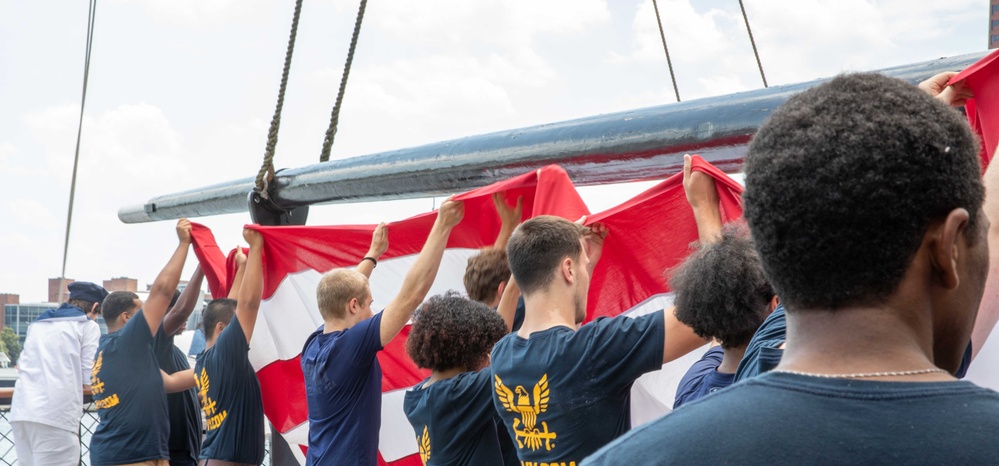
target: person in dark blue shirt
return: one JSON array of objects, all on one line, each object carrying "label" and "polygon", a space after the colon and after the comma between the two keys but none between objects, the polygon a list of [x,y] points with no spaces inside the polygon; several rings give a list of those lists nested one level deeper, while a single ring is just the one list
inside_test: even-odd
[{"label": "person in dark blue shirt", "polygon": [[227,298],[213,300],[205,309],[203,319],[206,336],[206,350],[197,356],[194,372],[199,396],[206,421],[206,433],[199,457],[200,465],[211,466],[218,464],[233,465],[259,465],[264,459],[264,419],[260,385],[248,356],[250,342],[257,317],[263,288],[262,259],[263,238],[259,232],[245,227],[243,233],[250,247],[236,302]]},{"label": "person in dark blue shirt", "polygon": [[[904,81],[873,73],[842,75],[796,95],[776,110],[754,136],[745,163],[744,213],[765,272],[786,310],[787,344],[779,365],[769,372],[692,403],[625,436],[586,460],[585,465],[722,463],[754,465],[797,464],[996,464],[999,456],[994,446],[999,423],[999,393],[954,378],[967,350],[989,273],[990,247],[999,228],[999,167],[992,163],[985,174],[987,191],[981,181],[980,146],[963,116]],[[959,94],[946,75],[939,77],[942,96]]]},{"label": "person in dark blue shirt", "polygon": [[399,293],[378,315],[371,312],[372,298],[368,278],[380,256],[388,248],[388,231],[383,223],[375,229],[370,251],[354,270],[336,269],[326,273],[317,288],[317,303],[325,325],[308,337],[301,355],[301,362],[305,380],[310,424],[307,465],[376,465],[378,461],[378,438],[381,416],[381,369],[376,356],[404,327],[433,284],[451,231],[463,219],[464,205],[460,202],[448,200],[441,205],[427,241],[404,279]]},{"label": "person in dark blue shirt", "polygon": [[508,333],[502,318],[484,304],[466,299],[453,291],[427,300],[414,315],[414,322],[406,343],[406,350],[418,367],[431,369],[432,375],[405,394],[404,411],[414,429],[424,465],[447,465],[504,466],[504,458],[496,427],[497,414],[491,403],[492,391],[492,373],[488,370],[489,354],[495,342]]},{"label": "person in dark blue shirt", "polygon": [[[502,192],[493,193],[492,199],[501,221],[501,228],[493,245],[482,249],[479,253],[469,258],[463,280],[466,292],[470,299],[483,303],[496,310],[504,293],[510,282],[510,270],[506,252],[506,246],[510,237],[522,218],[523,204],[522,197],[517,199],[516,207],[508,205]],[[518,307],[515,314],[501,315],[509,328],[515,331],[519,329],[523,321],[523,307]]]},{"label": "person in dark blue shirt", "polygon": [[[197,304],[204,275],[199,265],[182,293],[176,292],[169,310],[163,320],[160,330],[154,338],[153,347],[160,369],[169,374],[191,369],[187,356],[174,343],[174,337],[184,332],[187,320]],[[170,453],[170,466],[192,466],[196,464],[201,445],[202,431],[200,410],[196,390],[192,388],[181,392],[167,395],[167,400],[170,423],[169,447]]]},{"label": "person in dark blue shirt", "polygon": [[497,342],[490,357],[493,375],[493,403],[516,447],[520,460],[525,463],[573,464],[630,429],[630,388],[638,376],[661,368],[662,364],[683,355],[705,342],[662,310],[636,318],[602,318],[579,327],[586,316],[586,303],[591,273],[601,252],[606,229],[598,224],[588,228],[554,216],[539,216],[526,221],[517,228],[510,240],[507,249],[512,274],[525,300],[526,312],[523,327]]},{"label": "person in dark blue shirt", "polygon": [[176,225],[180,243],[167,265],[160,273],[151,287],[148,300],[143,304],[134,293],[120,291],[109,294],[102,304],[103,313],[110,333],[101,337],[92,371],[91,387],[100,422],[91,439],[90,450],[91,464],[97,466],[127,464],[149,461],[166,463],[169,458],[169,417],[166,394],[188,390],[194,386],[193,372],[189,370],[168,374],[159,369],[152,345],[177,286],[190,244],[190,223],[183,219]]},{"label": "person in dark blue shirt", "polygon": [[715,241],[703,244],[672,272],[669,284],[674,293],[674,312],[679,321],[689,326],[701,337],[712,339],[720,345],[713,347],[691,367],[680,381],[673,408],[707,395],[732,384],[739,363],[754,332],[777,304],[777,299],[765,276],[757,254],[745,228],[737,224],[727,225]]}]

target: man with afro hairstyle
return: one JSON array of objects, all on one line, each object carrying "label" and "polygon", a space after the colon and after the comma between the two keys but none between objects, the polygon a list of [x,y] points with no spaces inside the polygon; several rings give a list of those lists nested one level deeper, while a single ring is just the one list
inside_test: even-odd
[{"label": "man with afro hairstyle", "polygon": [[585,465],[632,464],[666,465],[677,464],[996,464],[995,432],[999,430],[999,393],[953,378],[969,342],[989,269],[989,221],[983,208],[984,193],[979,156],[980,145],[962,115],[908,83],[873,73],[845,74],[789,98],[755,134],[745,161],[744,213],[766,275],[786,308],[787,346],[776,369],[737,384],[630,432],[586,460]]},{"label": "man with afro hairstyle", "polygon": [[679,321],[689,326],[700,336],[717,342],[686,373],[679,383],[673,409],[683,404],[698,399],[732,384],[740,360],[756,330],[777,304],[777,299],[763,272],[762,266],[747,231],[737,223],[724,227],[720,238],[714,242],[704,243],[673,272],[669,282],[674,294],[674,313]]},{"label": "man with afro hairstyle", "polygon": [[506,327],[499,315],[482,303],[465,299],[453,291],[429,298],[415,314],[412,328],[406,343],[407,353],[420,368],[429,368],[432,375],[405,394],[404,410],[415,431],[421,457],[425,465],[461,465],[504,466],[504,460],[496,426],[496,413],[491,402],[491,388],[492,374],[488,369],[489,353],[496,341],[508,333]]}]

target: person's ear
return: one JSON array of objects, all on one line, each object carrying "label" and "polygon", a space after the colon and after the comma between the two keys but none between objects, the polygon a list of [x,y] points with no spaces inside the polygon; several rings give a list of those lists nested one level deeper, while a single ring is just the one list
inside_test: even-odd
[{"label": "person's ear", "polygon": [[778,296],[774,295],[770,302],[769,307],[770,312],[773,312],[780,304],[780,300]]},{"label": "person's ear", "polygon": [[500,282],[497,288],[497,295],[498,297],[502,297],[506,288],[507,284],[507,280],[506,282],[505,280]]},{"label": "person's ear", "polygon": [[927,234],[934,236],[929,244],[931,261],[935,276],[939,279],[939,284],[946,289],[954,289],[958,287],[960,280],[958,262],[965,259],[962,255],[959,247],[960,241],[965,234],[969,219],[969,213],[964,208],[958,208],[951,211],[943,221],[933,226]]},{"label": "person's ear", "polygon": [[561,273],[563,279],[570,284],[574,283],[575,279],[575,274],[573,269],[574,265],[574,262],[571,258],[567,257],[561,261],[560,266],[559,272]]},{"label": "person's ear", "polygon": [[351,298],[351,299],[348,304],[348,310],[350,314],[357,314],[358,311],[361,306],[360,303],[357,298]]},{"label": "person's ear", "polygon": [[225,324],[221,322],[217,322],[215,326],[215,330],[214,335],[217,338],[225,326]]}]

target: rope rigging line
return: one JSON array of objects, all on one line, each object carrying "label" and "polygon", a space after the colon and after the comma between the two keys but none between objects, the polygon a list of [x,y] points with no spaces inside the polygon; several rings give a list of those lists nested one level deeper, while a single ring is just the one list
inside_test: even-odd
[{"label": "rope rigging line", "polygon": [[359,7],[349,48],[336,100],[332,112],[330,125],[326,132],[320,158],[320,162],[327,162],[330,157],[331,150],[337,130],[339,118],[339,114],[357,42],[366,6],[367,0],[361,0]]},{"label": "rope rigging line", "polygon": [[752,32],[746,11],[744,7],[743,0],[739,0],[740,7],[751,43],[754,55],[757,62],[761,77],[765,88],[768,88],[768,84],[764,72]]},{"label": "rope rigging line", "polygon": [[653,4],[661,38],[667,61],[668,66],[677,102],[681,101],[678,90],[678,88],[667,45],[657,3],[657,0],[653,0]]},{"label": "rope rigging line", "polygon": [[274,176],[274,168],[273,161],[277,142],[281,116],[293,53],[303,0],[297,0],[296,2],[292,25],[283,68],[281,81],[274,115],[271,122],[262,165],[256,177],[256,190],[264,199],[268,199],[267,186]]},{"label": "rope rigging line", "polygon": [[87,32],[84,71],[80,113],[71,184],[64,244],[64,248],[59,289],[58,301],[63,302],[65,290],[65,278],[70,234],[75,197],[75,192],[79,162],[80,146],[89,72],[96,11],[96,0],[89,1]]}]

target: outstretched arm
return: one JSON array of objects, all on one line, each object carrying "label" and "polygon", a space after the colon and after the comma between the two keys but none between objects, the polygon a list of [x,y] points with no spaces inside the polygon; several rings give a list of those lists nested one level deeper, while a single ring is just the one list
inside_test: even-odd
[{"label": "outstretched arm", "polygon": [[498,192],[492,194],[492,199],[496,208],[501,221],[501,229],[493,246],[494,248],[505,250],[507,244],[513,232],[522,220],[523,204],[523,198],[518,196],[516,206],[512,207],[507,204],[504,198],[504,193]]},{"label": "outstretched arm", "polygon": [[188,250],[191,243],[191,223],[186,219],[180,219],[177,224],[176,229],[179,240],[179,244],[173,255],[167,264],[157,277],[151,287],[148,298],[143,307],[145,319],[154,337],[158,330],[179,282],[181,273],[186,259]]},{"label": "outstretched arm", "polygon": [[185,323],[196,306],[201,290],[204,275],[199,263],[196,268],[189,282],[173,307],[167,313],[163,320],[163,330],[166,335],[172,335],[178,331]]},{"label": "outstretched arm", "polygon": [[721,237],[722,223],[719,201],[714,179],[706,173],[692,170],[692,156],[684,154],[683,184],[687,200],[692,208],[699,235],[699,240],[702,244],[716,241]]},{"label": "outstretched arm", "polygon": [[521,294],[518,286],[513,276],[511,274],[497,308],[498,313],[504,321],[508,332],[512,331],[514,320],[519,299]]},{"label": "outstretched arm", "polygon": [[372,272],[381,256],[388,249],[388,233],[386,223],[380,223],[375,229],[372,235],[372,241],[368,251],[356,268],[356,271],[369,278]]},{"label": "outstretched arm", "polygon": [[227,299],[237,299],[238,297],[240,286],[244,275],[247,258],[241,246],[237,245],[234,258],[237,268],[236,272],[227,295]]},{"label": "outstretched arm", "polygon": [[160,370],[165,390],[167,394],[185,391],[195,387],[196,383],[193,369],[187,369],[172,374],[168,374],[164,371]]},{"label": "outstretched arm", "polygon": [[672,306],[664,311],[665,331],[663,359],[664,364],[672,361],[704,345],[710,341],[697,336],[693,329],[685,325],[678,320],[675,315],[675,307]]},{"label": "outstretched arm", "polygon": [[235,313],[244,333],[247,342],[249,343],[252,336],[261,300],[263,284],[262,269],[262,257],[263,237],[259,232],[248,228],[244,228],[244,239],[250,244],[250,248],[245,267],[243,278],[240,285]]},{"label": "outstretched arm", "polygon": [[406,324],[415,310],[424,299],[432,286],[437,274],[447,241],[452,230],[461,220],[464,214],[464,204],[458,201],[449,200],[442,204],[428,238],[415,262],[404,279],[400,292],[384,309],[380,326],[380,334],[382,346],[387,345]]}]

